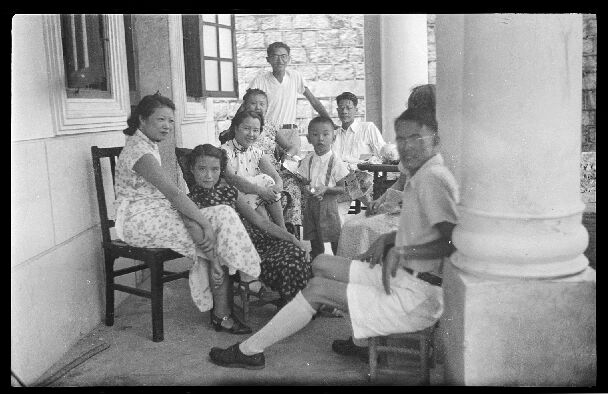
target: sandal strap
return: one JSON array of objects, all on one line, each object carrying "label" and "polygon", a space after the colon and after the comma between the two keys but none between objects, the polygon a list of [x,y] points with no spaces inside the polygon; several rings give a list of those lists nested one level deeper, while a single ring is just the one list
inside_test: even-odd
[{"label": "sandal strap", "polygon": [[225,321],[229,320],[231,318],[231,314],[226,315],[222,317],[216,316],[218,315],[213,314],[214,318],[221,320],[222,322]]}]

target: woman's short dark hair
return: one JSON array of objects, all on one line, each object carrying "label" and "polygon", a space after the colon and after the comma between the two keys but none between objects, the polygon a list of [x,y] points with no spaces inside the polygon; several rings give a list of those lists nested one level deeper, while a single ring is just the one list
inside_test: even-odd
[{"label": "woman's short dark hair", "polygon": [[353,93],[349,92],[343,92],[343,93],[336,97],[336,102],[338,105],[340,101],[345,100],[350,100],[353,104],[356,107],[358,104],[358,98]]},{"label": "woman's short dark hair", "polygon": [[290,47],[286,44],[282,42],[272,42],[267,48],[267,55],[270,57],[273,53],[275,49],[280,48],[284,48],[287,52],[289,55],[290,51]]},{"label": "woman's short dark hair", "polygon": [[436,96],[435,92],[436,90],[434,84],[427,84],[423,85],[420,85],[413,88],[408,99],[407,105],[408,109],[411,108],[416,108],[425,110],[430,111],[434,114],[436,113]]},{"label": "woman's short dark hair", "polygon": [[162,108],[165,107],[175,111],[175,104],[170,99],[157,93],[143,97],[135,108],[131,113],[127,121],[128,127],[122,131],[127,135],[133,135],[140,125],[139,117],[146,119],[158,108]]},{"label": "woman's short dark hair", "polygon": [[438,124],[434,114],[424,108],[417,108],[415,107],[406,109],[400,116],[395,119],[394,126],[396,130],[398,123],[405,121],[411,121],[415,122],[421,126],[426,125],[432,132],[437,133],[438,131]]},{"label": "woman's short dark hair", "polygon": [[208,156],[218,158],[220,162],[220,179],[218,179],[218,183],[224,175],[227,164],[227,158],[226,153],[222,149],[210,144],[201,144],[203,145],[198,145],[188,154],[187,161],[187,170],[193,175],[192,171],[196,162],[196,160],[200,157]]},{"label": "woman's short dark hair", "polygon": [[[230,128],[234,131],[246,118],[252,118],[260,120],[260,130],[262,130],[264,125],[264,117],[260,114],[254,111],[243,111],[238,113],[233,117]],[[233,135],[231,139],[235,137]]]},{"label": "woman's short dark hair", "polygon": [[267,94],[263,90],[255,88],[250,88],[246,90],[246,92],[243,97],[243,102],[247,101],[250,97],[258,95],[262,95],[266,97],[267,99]]}]

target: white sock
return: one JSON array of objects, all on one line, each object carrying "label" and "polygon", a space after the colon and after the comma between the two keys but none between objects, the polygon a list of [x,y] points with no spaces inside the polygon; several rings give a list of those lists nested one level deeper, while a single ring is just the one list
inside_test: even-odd
[{"label": "white sock", "polygon": [[295,297],[278,312],[268,323],[252,336],[240,344],[239,348],[244,355],[251,355],[263,352],[265,348],[295,333],[307,325],[316,311],[308,302],[304,297],[301,292],[298,292]]}]

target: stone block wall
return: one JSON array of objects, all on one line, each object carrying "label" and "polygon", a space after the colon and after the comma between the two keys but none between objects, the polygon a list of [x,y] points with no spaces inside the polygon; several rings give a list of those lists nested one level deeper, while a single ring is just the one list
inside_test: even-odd
[{"label": "stone block wall", "polygon": [[[359,97],[359,118],[365,119],[365,84],[363,38],[363,15],[289,14],[236,14],[235,18],[239,95],[239,99],[214,99],[217,109],[214,114],[217,134],[229,126],[230,120],[238,107],[250,81],[260,72],[272,70],[266,60],[266,48],[271,42],[282,41],[291,47],[291,63],[289,67],[302,73],[310,90],[323,104],[336,123],[338,121],[335,97],[346,90],[352,92]],[[302,95],[298,98],[297,113],[297,122],[299,126],[305,128],[312,117],[316,116],[316,112]]]},{"label": "stone block wall", "polygon": [[[295,14],[237,14],[235,18],[239,93],[239,99],[214,99],[214,117],[217,135],[228,127],[233,116],[249,83],[257,73],[271,70],[266,60],[266,46],[275,41],[283,41],[291,47],[291,67],[303,73],[313,94],[320,99],[334,120],[338,122],[335,97],[343,91],[351,91],[360,98],[359,117],[365,119],[365,84],[363,34],[363,15]],[[597,50],[597,25],[596,14],[583,14],[583,60],[582,121],[581,192],[584,203],[595,203],[596,99]],[[435,14],[427,14],[429,82],[436,84]],[[304,97],[299,97],[297,109],[297,122],[303,129],[316,113]]]},{"label": "stone block wall", "polygon": [[583,14],[583,77],[582,104],[582,136],[581,177],[581,191],[584,202],[588,204],[596,202],[596,170],[595,166],[596,152],[596,85],[597,63],[597,23],[596,14]]}]

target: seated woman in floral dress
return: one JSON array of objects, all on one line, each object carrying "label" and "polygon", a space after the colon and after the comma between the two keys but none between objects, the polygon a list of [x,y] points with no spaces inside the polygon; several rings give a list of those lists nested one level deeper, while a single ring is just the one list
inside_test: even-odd
[{"label": "seated woman in floral dress", "polygon": [[[287,192],[291,198],[283,201],[284,215],[284,220],[287,228],[291,233],[295,233],[294,228],[302,225],[302,197],[299,180],[297,176],[283,166],[281,158],[286,157],[288,160],[296,154],[299,147],[299,141],[294,141],[279,133],[281,126],[267,121],[265,118],[263,129],[255,145],[259,147],[269,158],[283,181],[283,191]],[[263,116],[267,115],[268,99],[266,93],[259,89],[248,89],[243,98],[243,103],[236,113],[247,110],[256,112]],[[223,143],[234,137],[234,128],[232,127],[220,134],[220,141]]]},{"label": "seated woman in floral dress", "polygon": [[[199,209],[175,183],[162,167],[158,144],[173,131],[175,106],[169,98],[156,94],[144,97],[133,111],[127,122],[129,126],[124,132],[127,136],[126,143],[119,156],[116,168],[116,229],[118,237],[129,245],[148,248],[169,248],[193,260],[189,278],[191,295],[199,311],[207,311],[214,306],[214,296],[209,280],[210,269],[217,282],[221,281],[225,268],[232,274],[238,270],[256,278],[260,272],[260,259],[238,215],[232,207],[221,205]],[[239,326],[240,334],[251,332],[248,327]],[[189,232],[183,220],[188,221],[193,232]],[[214,311],[223,315],[225,311]]]},{"label": "seated woman in floral dress", "polygon": [[[188,158],[188,167],[192,173],[196,183],[191,189],[189,196],[200,208],[212,207],[221,204],[227,205],[233,208],[238,212],[249,235],[261,258],[261,271],[259,279],[273,290],[278,291],[281,297],[279,305],[283,305],[294,297],[299,291],[305,287],[312,274],[311,264],[303,242],[298,240],[295,236],[258,213],[247,203],[237,188],[220,181],[226,170],[226,152],[209,144],[204,144],[194,148]],[[232,299],[229,292],[232,287],[228,284],[222,284],[222,302],[231,303]]]}]

